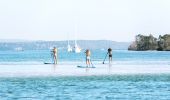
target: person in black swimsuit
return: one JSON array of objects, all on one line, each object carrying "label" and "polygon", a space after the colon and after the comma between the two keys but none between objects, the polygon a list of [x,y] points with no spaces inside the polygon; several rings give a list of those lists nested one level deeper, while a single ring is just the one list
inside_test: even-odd
[{"label": "person in black swimsuit", "polygon": [[112,49],[110,48],[108,49],[109,59],[109,63],[113,62],[112,61]]}]

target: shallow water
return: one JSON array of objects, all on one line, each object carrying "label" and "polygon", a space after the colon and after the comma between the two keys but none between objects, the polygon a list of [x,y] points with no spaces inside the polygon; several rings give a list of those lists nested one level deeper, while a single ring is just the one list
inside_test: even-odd
[{"label": "shallow water", "polygon": [[5,78],[1,77],[0,80],[0,96],[1,100],[34,100],[56,100],[97,100],[114,100],[112,99],[121,100],[154,100],[168,100],[170,97],[170,75],[168,74],[163,74],[159,75],[123,75],[101,76],[83,76],[75,77],[77,76],[71,77],[73,76],[67,77],[21,77]]},{"label": "shallow water", "polygon": [[170,52],[164,51],[163,52],[151,51],[140,52],[123,50],[113,50],[113,62],[111,67],[107,65],[108,61],[107,60],[105,65],[101,64],[107,51],[101,50],[92,50],[91,58],[93,63],[96,67],[95,69],[78,69],[76,66],[79,64],[84,64],[84,54],[83,52],[79,54],[69,53],[63,50],[59,50],[59,54],[58,57],[59,61],[59,65],[55,66],[51,65],[43,65],[43,62],[51,62],[51,56],[48,50],[36,50],[32,51],[25,51],[21,52],[11,51],[0,51],[0,100],[97,100],[137,100],[169,100],[170,96],[170,55],[169,57]]},{"label": "shallow water", "polygon": [[[138,64],[143,65],[151,65],[153,64],[160,65],[164,64],[169,65],[170,63],[170,52],[166,51],[136,51],[118,50],[113,50],[113,64],[120,65],[121,64],[128,65],[134,65]],[[0,64],[43,64],[43,62],[52,62],[52,59],[51,54],[49,50],[29,50],[27,51],[20,52],[12,51],[0,51]],[[60,50],[59,48],[58,53],[58,63],[63,63],[74,64],[74,62],[85,62],[85,57],[83,49],[82,51],[80,54],[70,53],[69,53],[65,50]],[[91,59],[94,63],[97,62],[102,63],[104,59],[107,52],[108,51],[104,50],[97,49],[95,50],[91,50]],[[106,63],[108,63],[108,57],[106,60]]]}]

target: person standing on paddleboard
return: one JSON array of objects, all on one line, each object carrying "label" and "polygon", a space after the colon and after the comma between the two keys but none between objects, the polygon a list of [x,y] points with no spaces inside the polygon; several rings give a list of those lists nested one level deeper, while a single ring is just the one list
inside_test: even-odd
[{"label": "person standing on paddleboard", "polygon": [[112,49],[110,47],[108,50],[109,59],[109,63],[113,62],[112,61]]},{"label": "person standing on paddleboard", "polygon": [[57,48],[55,46],[52,50],[52,52],[54,64],[57,64]]},{"label": "person standing on paddleboard", "polygon": [[85,52],[86,56],[86,63],[87,67],[90,66],[90,56],[91,54],[89,49],[88,48]]}]

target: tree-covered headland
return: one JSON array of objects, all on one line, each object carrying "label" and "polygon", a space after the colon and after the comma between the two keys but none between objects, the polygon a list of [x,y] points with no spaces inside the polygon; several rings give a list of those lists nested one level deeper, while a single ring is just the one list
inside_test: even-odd
[{"label": "tree-covered headland", "polygon": [[136,35],[134,43],[133,41],[128,48],[128,50],[144,51],[148,50],[152,50],[165,51],[170,51],[170,34],[166,34],[162,36],[160,34],[158,38],[156,38],[152,35],[151,34],[148,36],[143,35],[139,34],[137,35]]}]

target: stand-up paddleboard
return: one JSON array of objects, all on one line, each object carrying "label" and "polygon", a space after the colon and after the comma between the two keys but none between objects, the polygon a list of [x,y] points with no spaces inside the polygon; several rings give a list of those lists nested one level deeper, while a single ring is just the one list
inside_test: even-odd
[{"label": "stand-up paddleboard", "polygon": [[94,66],[88,66],[90,67],[86,66],[81,66],[79,65],[76,67],[81,68],[97,68]]},{"label": "stand-up paddleboard", "polygon": [[43,62],[45,63],[43,64],[55,64],[53,63]]}]

